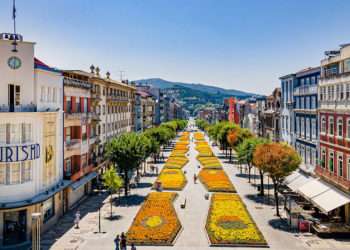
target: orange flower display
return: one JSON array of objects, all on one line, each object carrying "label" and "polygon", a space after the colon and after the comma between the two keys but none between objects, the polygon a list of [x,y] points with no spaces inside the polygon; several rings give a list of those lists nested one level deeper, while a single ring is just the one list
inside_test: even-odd
[{"label": "orange flower display", "polygon": [[186,184],[187,183],[186,178],[181,169],[171,168],[163,168],[155,183],[159,182],[162,184],[162,188],[168,190],[182,190]]},{"label": "orange flower display", "polygon": [[153,192],[155,193],[150,193],[135,217],[127,233],[127,242],[143,245],[172,245],[176,236],[182,227],[172,203],[177,195],[176,193],[170,192]]},{"label": "orange flower display", "polygon": [[199,178],[200,180],[207,189],[208,191],[215,192],[236,192],[234,187],[226,173],[222,170],[218,169],[202,169],[199,173]]}]

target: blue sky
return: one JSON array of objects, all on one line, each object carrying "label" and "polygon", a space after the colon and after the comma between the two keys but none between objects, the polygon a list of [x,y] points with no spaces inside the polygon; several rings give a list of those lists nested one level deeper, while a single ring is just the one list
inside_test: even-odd
[{"label": "blue sky", "polygon": [[[349,19],[350,1],[344,0],[244,0],[98,0],[17,0],[18,32],[22,34],[26,40],[36,42],[36,56],[51,65],[65,69],[88,69],[91,64],[98,65],[104,73],[108,69],[114,78],[119,78],[119,71],[124,70],[128,79],[137,79],[153,77],[160,77],[168,80],[190,82],[201,82],[227,88],[232,88],[266,94],[271,92],[273,88],[279,86],[278,76],[297,71],[308,66],[318,66],[325,50],[337,48],[339,44],[350,42]],[[11,12],[12,0],[0,0],[0,32],[11,31],[12,27]]]}]

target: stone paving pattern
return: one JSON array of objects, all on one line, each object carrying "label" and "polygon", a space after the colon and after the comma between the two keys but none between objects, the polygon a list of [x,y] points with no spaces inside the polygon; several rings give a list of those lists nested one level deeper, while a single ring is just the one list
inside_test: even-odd
[{"label": "stone paving pattern", "polygon": [[[151,191],[151,186],[156,179],[155,175],[142,178],[140,187],[131,190],[131,196],[127,200],[122,197],[113,208],[114,216],[112,220],[109,219],[110,211],[109,197],[105,194],[91,196],[78,207],[82,217],[79,229],[75,229],[73,225],[75,210],[66,214],[54,228],[42,236],[42,249],[67,250],[97,250],[114,249],[114,235],[127,231],[147,194]],[[275,216],[275,207],[256,197],[257,192],[255,186],[249,183],[247,178],[238,167],[228,163],[223,157],[219,149],[214,146],[213,151],[221,159],[223,166],[249,211],[268,243],[271,249],[278,250],[286,249],[291,250],[318,249],[324,250],[333,249],[350,249],[350,240],[321,239],[316,236],[312,235],[289,232],[285,223]],[[178,192],[179,196],[174,205],[183,227],[178,236],[174,246],[170,247],[138,246],[137,249],[192,250],[206,250],[213,249],[209,244],[205,229],[205,224],[210,201],[203,198],[207,191],[198,180],[196,185],[193,181],[193,175],[199,172],[194,142],[190,143],[189,162],[183,169],[186,173],[188,183],[182,191]],[[98,229],[98,207],[102,204],[101,212],[102,216],[102,229],[105,233],[99,234],[95,233]],[[186,197],[187,204],[185,209],[181,209],[180,205]],[[236,247],[234,249],[256,249],[258,248]],[[216,247],[215,249],[229,249]],[[163,163],[157,166],[162,167]]]}]

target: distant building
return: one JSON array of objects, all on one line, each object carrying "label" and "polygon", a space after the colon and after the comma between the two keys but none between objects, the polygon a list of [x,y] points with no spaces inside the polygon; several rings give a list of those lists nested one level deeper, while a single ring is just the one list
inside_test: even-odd
[{"label": "distant building", "polygon": [[281,128],[280,132],[281,132],[280,140],[287,143],[290,145],[294,145],[294,118],[293,95],[294,87],[296,83],[296,78],[295,74],[290,74],[280,77],[281,85],[281,113],[280,118]]},{"label": "distant building", "polygon": [[156,104],[155,100],[152,95],[144,91],[140,90],[139,89],[136,93],[135,114],[135,131],[138,132],[142,132],[149,128],[153,127],[155,114],[155,104]]}]

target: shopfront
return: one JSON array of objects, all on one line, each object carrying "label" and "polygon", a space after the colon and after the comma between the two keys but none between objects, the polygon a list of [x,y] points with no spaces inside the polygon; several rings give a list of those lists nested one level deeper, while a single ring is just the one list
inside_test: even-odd
[{"label": "shopfront", "polygon": [[24,209],[23,210],[15,211],[11,211],[3,213],[4,218],[3,219],[3,246],[10,245],[21,243],[26,241],[27,225],[27,211],[28,210]]}]

